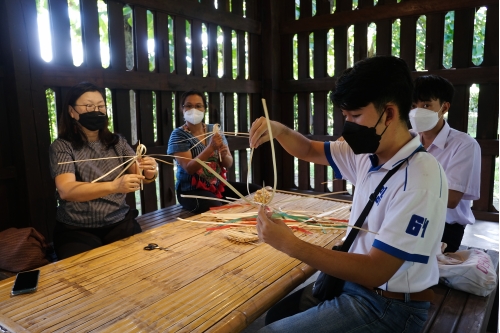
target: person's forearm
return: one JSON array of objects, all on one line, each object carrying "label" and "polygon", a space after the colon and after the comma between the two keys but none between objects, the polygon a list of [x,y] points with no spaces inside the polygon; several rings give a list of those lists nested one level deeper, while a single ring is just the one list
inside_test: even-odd
[{"label": "person's forearm", "polygon": [[105,182],[91,183],[74,181],[65,184],[62,188],[58,188],[58,192],[61,198],[66,201],[83,202],[92,200],[106,196],[110,194],[115,193],[116,189],[113,182]]},{"label": "person's forearm", "polygon": [[226,154],[222,159],[221,166],[226,168],[226,169],[230,168],[233,164],[233,158],[231,154]]},{"label": "person's forearm", "polygon": [[369,254],[359,254],[336,251],[320,247],[303,241],[299,239],[297,243],[292,246],[285,252],[291,256],[302,261],[311,266],[321,271],[333,276],[368,287],[377,287],[388,281],[398,268],[385,269],[379,264],[371,258]]},{"label": "person's forearm", "polygon": [[211,147],[212,146],[208,146],[197,156],[195,157],[187,163],[184,168],[185,170],[188,174],[192,174],[196,173],[199,169],[203,167],[200,163],[197,162],[194,158],[197,158],[201,160],[201,161],[205,161],[212,155],[214,151]]},{"label": "person's forearm", "polygon": [[276,124],[280,124],[278,126],[282,127],[279,132],[280,134],[275,138],[280,144],[289,154],[294,156],[300,159],[307,160],[309,155],[309,148],[311,144],[311,140],[310,140],[298,132],[293,130],[282,124],[276,122]]},{"label": "person's forearm", "polygon": [[158,170],[154,169],[156,170],[144,170],[143,173],[145,179],[142,181],[147,184],[151,183],[155,181],[158,175]]}]

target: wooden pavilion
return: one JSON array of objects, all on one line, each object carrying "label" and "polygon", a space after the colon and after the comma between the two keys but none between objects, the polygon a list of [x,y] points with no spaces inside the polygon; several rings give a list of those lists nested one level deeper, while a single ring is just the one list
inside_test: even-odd
[{"label": "wooden pavilion", "polygon": [[[220,122],[226,131],[248,132],[251,121],[263,114],[260,98],[266,98],[272,119],[280,121],[317,140],[335,140],[342,132],[343,120],[337,108],[332,112],[327,96],[335,85],[335,78],[352,63],[371,55],[388,55],[393,53],[392,26],[397,19],[400,24],[399,56],[407,62],[415,77],[425,74],[438,74],[448,79],[456,86],[456,93],[448,119],[450,126],[467,133],[470,85],[477,84],[479,89],[476,139],[482,148],[481,198],[473,203],[473,211],[478,219],[498,221],[498,212],[493,205],[495,160],[498,155],[498,119],[499,113],[498,54],[498,0],[377,0],[358,0],[353,10],[353,0],[218,0],[215,8],[213,0],[162,1],[158,0],[105,0],[108,21],[109,67],[102,68],[97,0],[80,0],[83,64],[75,66],[73,60],[67,0],[48,0],[53,58],[49,63],[41,59],[37,19],[37,2],[33,0],[0,0],[0,118],[0,208],[3,213],[0,228],[33,226],[50,240],[55,218],[54,181],[50,178],[48,148],[51,143],[46,92],[50,88],[55,94],[56,112],[60,113],[65,90],[81,81],[90,81],[111,92],[114,128],[135,146],[137,140],[146,145],[149,153],[165,154],[170,132],[181,123],[177,94],[192,88],[208,92],[210,107],[210,122]],[[277,183],[279,189],[321,192],[346,190],[346,183],[338,180],[328,187],[328,169],[299,161],[296,181],[293,158],[278,148],[277,157],[279,173]],[[159,199],[154,186],[148,186],[140,194],[142,213],[149,212],[175,204],[173,167],[161,165]],[[229,137],[229,147],[238,154],[237,167],[230,169],[228,178],[246,181],[248,167],[247,138]],[[251,169],[253,182],[270,184],[274,182],[270,166],[270,149],[264,147],[255,153]],[[479,65],[473,64],[474,20],[477,9],[487,7],[483,60]],[[444,27],[447,13],[454,10],[454,34],[450,68],[445,67],[443,59]],[[426,18],[424,70],[416,65],[417,21],[424,14]],[[147,47],[149,15],[154,19],[155,56],[151,67]],[[373,22],[376,26],[376,52],[367,45],[367,30]],[[133,21],[132,29],[124,29],[124,5],[129,7]],[[335,57],[331,65],[328,47],[335,49]],[[135,205],[136,198],[130,194],[128,203]],[[348,35],[352,25],[353,41]],[[333,31],[334,43],[329,40]],[[217,41],[222,34],[224,42]]]}]

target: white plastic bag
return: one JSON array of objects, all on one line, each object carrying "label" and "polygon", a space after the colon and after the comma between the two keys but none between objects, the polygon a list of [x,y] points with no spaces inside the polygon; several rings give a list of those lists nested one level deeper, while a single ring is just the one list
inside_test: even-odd
[{"label": "white plastic bag", "polygon": [[490,257],[487,253],[476,249],[472,249],[437,255],[440,277],[440,281],[449,287],[467,292],[480,296],[487,296],[496,288],[497,282],[497,275]]}]

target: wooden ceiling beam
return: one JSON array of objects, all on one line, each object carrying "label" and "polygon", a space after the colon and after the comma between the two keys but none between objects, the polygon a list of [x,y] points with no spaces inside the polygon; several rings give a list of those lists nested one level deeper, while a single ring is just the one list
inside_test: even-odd
[{"label": "wooden ceiling beam", "polygon": [[[447,79],[455,85],[459,84],[468,85],[477,84],[498,83],[499,67],[497,66],[492,66],[490,67],[479,67],[455,69],[447,69],[411,72],[413,80],[414,79],[420,76],[427,75],[438,75]],[[281,84],[281,92],[304,92],[327,91],[332,90],[335,86],[336,77],[325,77],[327,78],[322,78],[295,80],[284,80]]]},{"label": "wooden ceiling beam", "polygon": [[447,1],[425,0],[408,0],[400,3],[396,3],[358,9],[353,11],[344,11],[336,13],[323,15],[318,15],[297,20],[286,21],[281,24],[281,34],[296,34],[302,32],[311,32],[313,31],[362,23],[369,23],[387,19],[399,18],[413,16],[428,15],[434,13],[453,11],[464,9],[498,4],[498,0],[459,0]]},{"label": "wooden ceiling beam", "polygon": [[234,30],[241,30],[255,34],[261,34],[261,23],[258,21],[225,11],[221,8],[217,9],[213,6],[213,2],[209,4],[194,2],[191,4],[186,4],[186,0],[184,1],[147,0],[128,0],[123,3],[133,6],[138,6],[157,11],[165,12],[172,15],[185,17],[191,19],[198,19],[202,18],[203,22],[211,23],[230,28]]}]

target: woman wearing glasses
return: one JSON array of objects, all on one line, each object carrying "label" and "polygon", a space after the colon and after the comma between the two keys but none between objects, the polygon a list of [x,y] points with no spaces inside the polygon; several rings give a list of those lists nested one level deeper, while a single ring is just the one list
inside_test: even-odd
[{"label": "woman wearing glasses", "polygon": [[[172,133],[169,140],[167,154],[176,156],[176,161],[178,165],[176,175],[177,179],[176,186],[177,198],[180,204],[186,209],[196,213],[206,212],[211,207],[223,205],[221,201],[213,200],[206,200],[181,196],[182,194],[212,198],[237,197],[233,191],[225,186],[220,180],[205,169],[193,158],[197,157],[207,164],[225,179],[226,175],[226,169],[232,166],[233,158],[229,150],[227,141],[223,134],[217,133],[208,137],[213,131],[214,124],[205,124],[203,120],[207,106],[206,98],[204,94],[198,91],[193,90],[184,93],[181,97],[180,102],[185,122],[181,127],[175,129]],[[247,193],[246,184],[234,182],[229,182],[241,193]],[[261,187],[251,184],[249,188],[252,193]]]},{"label": "woman wearing glasses", "polygon": [[[92,181],[106,174],[136,154],[123,137],[108,130],[108,120],[104,98],[97,86],[87,82],[82,82],[71,88],[67,93],[58,124],[58,137],[49,148],[51,173],[57,189],[56,196],[58,203],[54,236],[54,246],[57,257],[63,259],[141,232],[141,228],[135,219],[138,210],[130,208],[125,201],[126,194],[140,189],[141,181],[145,183],[153,182],[157,176],[157,165],[154,159],[145,156],[138,165],[143,171],[143,175],[138,174],[135,163],[130,166],[122,176],[116,178],[128,163],[98,181]],[[91,159],[91,161],[75,162],[75,161]]]}]

